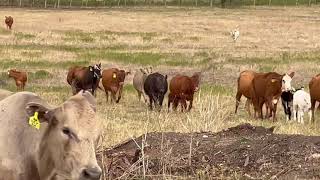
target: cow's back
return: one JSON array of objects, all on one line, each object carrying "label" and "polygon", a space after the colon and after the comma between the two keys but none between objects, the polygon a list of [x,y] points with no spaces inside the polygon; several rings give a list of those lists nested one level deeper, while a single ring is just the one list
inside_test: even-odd
[{"label": "cow's back", "polygon": [[163,90],[165,94],[167,92],[168,86],[166,78],[162,75],[158,73],[153,73],[149,75],[148,76],[145,81],[144,86],[144,90],[147,95],[152,95],[150,94],[156,93],[156,94],[160,92],[160,90]]},{"label": "cow's back", "polygon": [[191,78],[186,76],[178,75],[171,79],[169,89],[170,89],[170,93],[174,94],[178,94],[182,93],[189,94],[193,92],[193,84]]},{"label": "cow's back", "polygon": [[[44,126],[39,130],[35,129],[28,125],[28,117],[25,109],[28,102],[39,102],[44,103],[39,97],[32,93],[26,92],[19,92],[0,101],[0,124],[1,122],[0,131],[0,159],[2,166],[6,167],[11,170],[14,168],[13,172],[22,173],[28,173],[26,174],[34,173],[35,163],[34,156],[36,153],[40,140],[41,134],[45,128]],[[42,126],[46,125],[41,124]]]},{"label": "cow's back", "polygon": [[311,81],[309,83],[309,89],[311,98],[318,101],[320,100],[320,74],[317,75],[311,79]]},{"label": "cow's back", "polygon": [[148,75],[146,75],[140,71],[137,71],[134,76],[133,79],[133,85],[136,90],[140,92],[143,92],[143,87],[145,80],[147,76]]},{"label": "cow's back", "polygon": [[[102,85],[103,85],[105,90],[110,90],[114,89],[113,90],[117,89],[119,85],[117,80],[118,76],[117,78],[117,73],[119,70],[115,68],[109,68],[111,69],[107,69],[103,70],[102,75]],[[115,74],[115,78],[114,76]]]},{"label": "cow's back", "polygon": [[254,78],[257,73],[253,71],[249,70],[248,70],[241,72],[238,79],[238,92],[241,92],[245,97],[250,98],[251,98],[251,92],[253,84],[253,82],[252,82]]}]

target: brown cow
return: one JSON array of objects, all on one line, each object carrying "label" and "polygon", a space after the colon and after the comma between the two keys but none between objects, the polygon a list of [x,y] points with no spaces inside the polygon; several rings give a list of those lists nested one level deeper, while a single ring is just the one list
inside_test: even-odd
[{"label": "brown cow", "polygon": [[177,75],[171,79],[169,88],[170,92],[168,96],[168,109],[170,109],[170,105],[173,101],[173,108],[175,111],[180,102],[181,104],[182,108],[182,112],[183,111],[187,109],[187,102],[185,101],[190,101],[189,108],[188,106],[188,111],[190,111],[192,107],[193,103],[193,96],[195,92],[199,89],[200,77],[200,73],[195,73],[192,77]]},{"label": "brown cow", "polygon": [[79,91],[84,90],[88,90],[93,94],[95,95],[95,91],[99,84],[101,76],[101,63],[86,67],[77,66],[69,68],[69,70],[67,76],[67,80],[68,84],[72,86],[72,92],[75,96]]},{"label": "brown cow", "polygon": [[15,82],[16,82],[17,90],[24,90],[24,88],[26,84],[28,78],[27,77],[27,73],[23,71],[18,71],[15,69],[10,69],[12,70],[8,70],[8,76],[14,78]]},{"label": "brown cow", "polygon": [[[294,72],[290,73],[289,75],[287,74],[280,75],[280,74],[273,72],[268,72],[270,73],[256,74],[252,82],[253,84],[253,88],[251,98],[252,96],[252,101],[254,105],[255,112],[255,116],[256,118],[256,113],[260,113],[260,118],[263,118],[262,107],[265,102],[267,109],[267,117],[271,117],[272,116],[274,121],[276,118],[276,114],[277,104],[281,95],[282,92],[292,90],[291,83],[292,77],[294,76]],[[269,113],[268,109],[269,107],[270,111]]]},{"label": "brown cow", "polygon": [[13,22],[13,18],[10,16],[5,16],[5,23],[7,27],[7,28],[11,30],[11,29]]},{"label": "brown cow", "polygon": [[237,83],[238,83],[237,89],[236,100],[236,104],[235,113],[236,115],[237,111],[242,95],[246,97],[247,99],[246,104],[245,106],[247,110],[249,115],[251,116],[250,108],[250,104],[252,104],[251,99],[252,98],[251,96],[253,87],[252,86],[252,81],[254,77],[257,73],[253,71],[249,70],[245,70],[247,71],[242,71],[239,76]]},{"label": "brown cow", "polygon": [[[131,72],[127,72],[124,70],[120,70],[116,68],[109,68],[111,69],[107,69],[103,70],[102,75],[102,84],[104,88],[106,94],[106,98],[107,102],[109,97],[108,93],[110,90],[111,96],[111,102],[114,101],[117,103],[120,101],[122,93],[123,87],[124,82],[125,78]],[[118,93],[118,97],[116,100],[116,96]]]},{"label": "brown cow", "polygon": [[315,118],[314,114],[315,108],[315,106],[317,101],[320,102],[320,74],[317,74],[317,75],[313,77],[309,83],[309,89],[311,98],[311,102],[312,118],[312,122],[314,122]]}]

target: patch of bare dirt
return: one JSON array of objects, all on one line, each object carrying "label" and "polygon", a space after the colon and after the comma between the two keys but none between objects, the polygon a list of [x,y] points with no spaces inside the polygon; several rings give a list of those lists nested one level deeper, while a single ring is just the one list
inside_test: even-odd
[{"label": "patch of bare dirt", "polygon": [[209,177],[213,178],[242,177],[246,179],[320,179],[320,137],[312,136],[293,135],[273,134],[274,127],[268,128],[251,126],[250,124],[244,124],[216,133],[205,132],[197,133],[178,133],[168,132],[164,133],[156,132],[143,135],[135,139],[131,139],[112,148],[99,153],[98,154],[99,163],[105,172],[105,179],[112,178],[136,178],[141,177],[145,174],[148,177],[154,177],[165,174],[175,177]]}]

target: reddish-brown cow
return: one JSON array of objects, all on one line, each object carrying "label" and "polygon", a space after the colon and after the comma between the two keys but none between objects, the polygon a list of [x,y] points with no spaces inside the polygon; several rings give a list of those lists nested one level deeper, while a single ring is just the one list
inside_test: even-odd
[{"label": "reddish-brown cow", "polygon": [[27,77],[27,73],[23,71],[17,71],[16,69],[12,69],[8,71],[8,76],[13,78],[15,80],[17,88],[17,90],[24,90],[24,88],[26,84],[28,78]]},{"label": "reddish-brown cow", "polygon": [[[102,84],[104,88],[106,95],[107,103],[108,101],[108,97],[109,97],[108,93],[110,90],[111,96],[111,101],[115,101],[117,104],[120,100],[122,95],[123,86],[125,78],[131,72],[127,72],[123,70],[120,70],[116,68],[109,68],[111,69],[107,69],[103,70],[102,75]],[[116,100],[116,96],[118,93],[118,97]]]},{"label": "reddish-brown cow", "polygon": [[318,102],[316,101],[320,102],[320,74],[317,74],[317,75],[313,77],[309,83],[309,89],[311,98],[311,102],[312,118],[313,123],[315,119],[315,118],[314,114],[316,102]]},{"label": "reddish-brown cow", "polygon": [[13,22],[13,18],[10,16],[5,16],[5,23],[7,27],[7,28],[11,30],[11,29]]},{"label": "reddish-brown cow", "polygon": [[251,115],[250,109],[251,99],[252,98],[251,96],[253,88],[253,86],[252,82],[254,77],[257,73],[253,71],[249,70],[245,70],[247,71],[242,71],[239,76],[237,83],[238,83],[237,89],[236,100],[236,104],[235,113],[236,115],[237,111],[242,95],[246,97],[247,99],[246,104],[245,106],[247,110],[249,115]]},{"label": "reddish-brown cow", "polygon": [[173,108],[175,111],[180,102],[181,103],[182,109],[182,111],[187,109],[187,102],[185,101],[190,101],[189,108],[188,106],[188,110],[189,112],[192,107],[193,103],[193,97],[195,92],[199,89],[200,77],[200,73],[195,73],[192,77],[177,75],[171,79],[170,84],[170,88],[169,86],[170,92],[168,98],[168,109],[170,109],[170,104],[173,103]]},{"label": "reddish-brown cow", "polygon": [[268,72],[270,73],[256,74],[252,81],[253,85],[253,89],[251,97],[252,97],[252,101],[254,105],[255,112],[255,116],[256,118],[256,113],[259,113],[260,118],[263,118],[262,107],[265,102],[266,106],[266,107],[270,109],[270,115],[268,109],[267,112],[267,117],[271,117],[272,116],[274,121],[276,118],[276,114],[277,104],[281,95],[282,91],[288,91],[292,89],[291,84],[292,77],[294,76],[294,72],[293,72],[289,75],[285,74],[281,75],[277,73],[273,72]]}]

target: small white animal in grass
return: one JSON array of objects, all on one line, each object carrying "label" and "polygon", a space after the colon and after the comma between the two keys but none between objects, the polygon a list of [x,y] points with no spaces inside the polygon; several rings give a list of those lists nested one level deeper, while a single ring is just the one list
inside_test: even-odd
[{"label": "small white animal in grass", "polygon": [[238,28],[230,32],[230,34],[232,38],[234,41],[235,43],[236,41],[239,37],[240,36],[240,32]]},{"label": "small white animal in grass", "polygon": [[309,116],[309,121],[311,121],[311,101],[310,94],[304,91],[303,87],[302,89],[295,92],[293,96],[293,114],[294,120],[295,122],[297,118],[298,119],[298,123],[304,123],[304,119],[303,117],[305,112],[308,112]]}]

